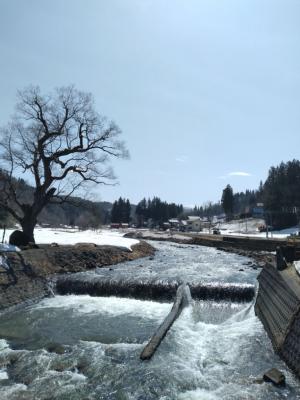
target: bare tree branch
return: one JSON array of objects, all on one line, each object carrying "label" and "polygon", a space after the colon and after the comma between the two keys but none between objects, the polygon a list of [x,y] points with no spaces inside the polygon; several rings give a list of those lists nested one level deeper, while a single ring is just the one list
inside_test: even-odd
[{"label": "bare tree branch", "polygon": [[[23,229],[33,236],[33,228],[37,220],[38,215],[46,204],[51,201],[65,201],[77,191],[83,190],[88,184],[113,184],[115,178],[108,162],[113,158],[128,158],[128,153],[123,142],[118,139],[121,132],[116,124],[99,115],[95,110],[92,96],[88,93],[81,92],[71,86],[58,89],[50,95],[42,96],[38,87],[30,87],[20,92],[16,116],[8,126],[1,129],[0,155],[7,173],[6,182],[2,183],[3,193],[0,201],[13,216],[20,221]],[[13,178],[23,173],[31,175],[34,180],[34,189],[32,202],[24,202]]]}]

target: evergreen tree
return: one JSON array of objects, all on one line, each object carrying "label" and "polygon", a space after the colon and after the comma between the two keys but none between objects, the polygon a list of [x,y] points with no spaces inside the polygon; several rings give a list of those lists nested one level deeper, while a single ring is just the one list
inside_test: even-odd
[{"label": "evergreen tree", "polygon": [[111,222],[113,223],[117,223],[121,221],[119,221],[118,208],[118,203],[116,200],[113,204],[111,212]]},{"label": "evergreen tree", "polygon": [[229,219],[232,218],[233,212],[234,200],[233,191],[232,187],[228,184],[223,191],[222,196],[221,203],[224,211],[226,215],[227,220],[231,220]]},{"label": "evergreen tree", "polygon": [[129,223],[130,221],[131,209],[131,205],[129,199],[127,199],[124,205],[124,221],[122,222]]},{"label": "evergreen tree", "polygon": [[139,202],[136,208],[136,214],[139,226],[142,226],[147,219],[151,219],[154,224],[162,225],[164,221],[165,222],[172,218],[178,217],[179,215],[183,213],[183,206],[172,203],[163,202],[159,197],[155,197],[152,199],[148,199],[147,202],[145,198]]},{"label": "evergreen tree", "polygon": [[299,218],[300,206],[300,161],[295,159],[286,163],[282,162],[279,166],[270,168],[267,179],[263,186],[262,193],[262,199],[264,203],[265,210],[267,211],[269,222],[272,225],[277,228],[282,228],[298,224],[297,223]]},{"label": "evergreen tree", "polygon": [[148,214],[148,207],[146,199],[144,197],[137,205],[136,210],[137,222],[139,227],[143,226],[148,217],[147,212]]},{"label": "evergreen tree", "polygon": [[113,205],[111,213],[111,222],[116,223],[129,223],[130,221],[131,206],[129,200],[124,199],[120,197],[118,200],[113,203]]}]

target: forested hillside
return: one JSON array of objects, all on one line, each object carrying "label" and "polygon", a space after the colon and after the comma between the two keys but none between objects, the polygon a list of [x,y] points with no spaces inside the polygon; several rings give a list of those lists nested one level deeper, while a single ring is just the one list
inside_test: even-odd
[{"label": "forested hillside", "polygon": [[289,226],[297,224],[299,222],[300,212],[300,160],[293,160],[286,163],[282,162],[279,166],[270,168],[267,180],[261,188],[260,193],[262,199],[266,210],[268,214],[269,223],[275,226]]},{"label": "forested hillside", "polygon": [[[110,222],[110,215],[112,204],[108,202],[95,202],[76,197],[71,197],[67,203],[57,204],[47,204],[38,217],[38,223],[43,224],[47,224],[51,226],[67,225],[72,226],[77,226],[83,229],[88,227],[95,228]],[[33,194],[33,188],[22,179],[16,179],[15,184],[18,192],[22,193],[23,202],[29,201]],[[15,222],[11,216],[3,209],[0,209],[0,225],[13,225]],[[0,170],[0,175],[4,172]]]},{"label": "forested hillside", "polygon": [[166,202],[157,197],[153,197],[153,199],[143,199],[137,204],[135,213],[136,215],[138,225],[141,226],[148,220],[151,220],[154,225],[160,225],[169,219],[182,216],[183,212],[183,207],[181,204],[169,203]]},{"label": "forested hillside", "polygon": [[[247,190],[244,192],[233,193],[232,199],[233,215],[241,217],[251,216],[251,211],[257,204],[261,204],[264,209],[264,216],[268,224],[278,229],[295,225],[299,223],[300,215],[300,160],[294,160],[283,163],[275,167],[273,166],[269,169],[268,176],[265,182],[261,182],[257,190]],[[222,202],[216,203],[209,203],[204,206],[194,208],[193,214],[206,217],[223,213]]]},{"label": "forested hillside", "polygon": [[[91,227],[95,228],[111,222],[134,222],[141,226],[148,220],[152,220],[154,224],[159,224],[175,217],[185,217],[183,206],[173,203],[167,203],[156,197],[148,200],[144,199],[139,202],[137,206],[130,204],[129,200],[121,198],[113,204],[109,202],[95,202],[72,196],[69,203],[57,204],[48,204],[39,215],[38,222],[55,226],[63,225],[76,226],[83,228]],[[257,190],[247,190],[243,192],[233,193],[233,216],[249,216],[253,207],[260,203],[264,205],[264,215],[268,223],[276,228],[282,228],[295,225],[299,222],[300,214],[300,160],[294,160],[283,163],[276,167],[272,166],[269,171],[266,181],[261,183]],[[217,203],[209,202],[188,212],[191,215],[196,215],[209,218],[223,213],[221,201]],[[22,194],[24,202],[28,201],[33,194],[33,188],[22,179],[15,180],[17,190]],[[0,209],[0,223],[9,225],[14,223],[13,219],[2,209]]]}]

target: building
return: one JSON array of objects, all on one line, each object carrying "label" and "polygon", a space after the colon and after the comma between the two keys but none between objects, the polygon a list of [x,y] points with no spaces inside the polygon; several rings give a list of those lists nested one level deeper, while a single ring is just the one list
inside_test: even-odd
[{"label": "building", "polygon": [[252,217],[259,218],[263,218],[264,216],[264,208],[261,206],[257,206],[252,208]]},{"label": "building", "polygon": [[169,223],[171,228],[179,230],[181,223],[178,219],[172,218],[174,219],[169,219],[168,222]]},{"label": "building", "polygon": [[200,217],[198,216],[188,216],[187,223],[187,230],[189,231],[193,231],[198,232],[202,230],[202,222]]}]

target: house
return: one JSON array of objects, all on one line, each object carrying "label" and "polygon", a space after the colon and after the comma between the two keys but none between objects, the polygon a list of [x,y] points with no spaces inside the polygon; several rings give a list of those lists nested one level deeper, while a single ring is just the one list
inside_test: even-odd
[{"label": "house", "polygon": [[111,223],[110,226],[111,229],[119,229],[121,224],[119,223]]},{"label": "house", "polygon": [[[213,224],[213,222],[215,218],[214,216],[211,221],[209,218],[201,218],[200,220],[201,226],[201,230],[206,229],[210,229]],[[215,220],[215,224],[216,223],[219,221]]]},{"label": "house", "polygon": [[110,226],[111,230],[112,229],[127,228],[129,228],[129,224],[128,223],[124,223],[118,222],[116,223],[111,223]]},{"label": "house", "polygon": [[186,220],[182,220],[181,219],[180,224],[179,230],[182,232],[183,232],[187,231],[188,225]]},{"label": "house", "polygon": [[257,204],[257,206],[252,208],[252,217],[261,218],[265,217],[264,216],[264,210],[263,206],[258,206]]},{"label": "house", "polygon": [[202,230],[202,226],[200,217],[198,216],[188,216],[187,223],[187,230],[189,231],[193,231],[198,232]]},{"label": "house", "polygon": [[226,214],[224,213],[220,214],[217,216],[217,222],[224,222],[226,219]]},{"label": "house", "polygon": [[179,229],[179,228],[181,224],[181,223],[178,219],[172,218],[174,219],[169,219],[168,222],[169,223],[171,228],[178,229]]}]

